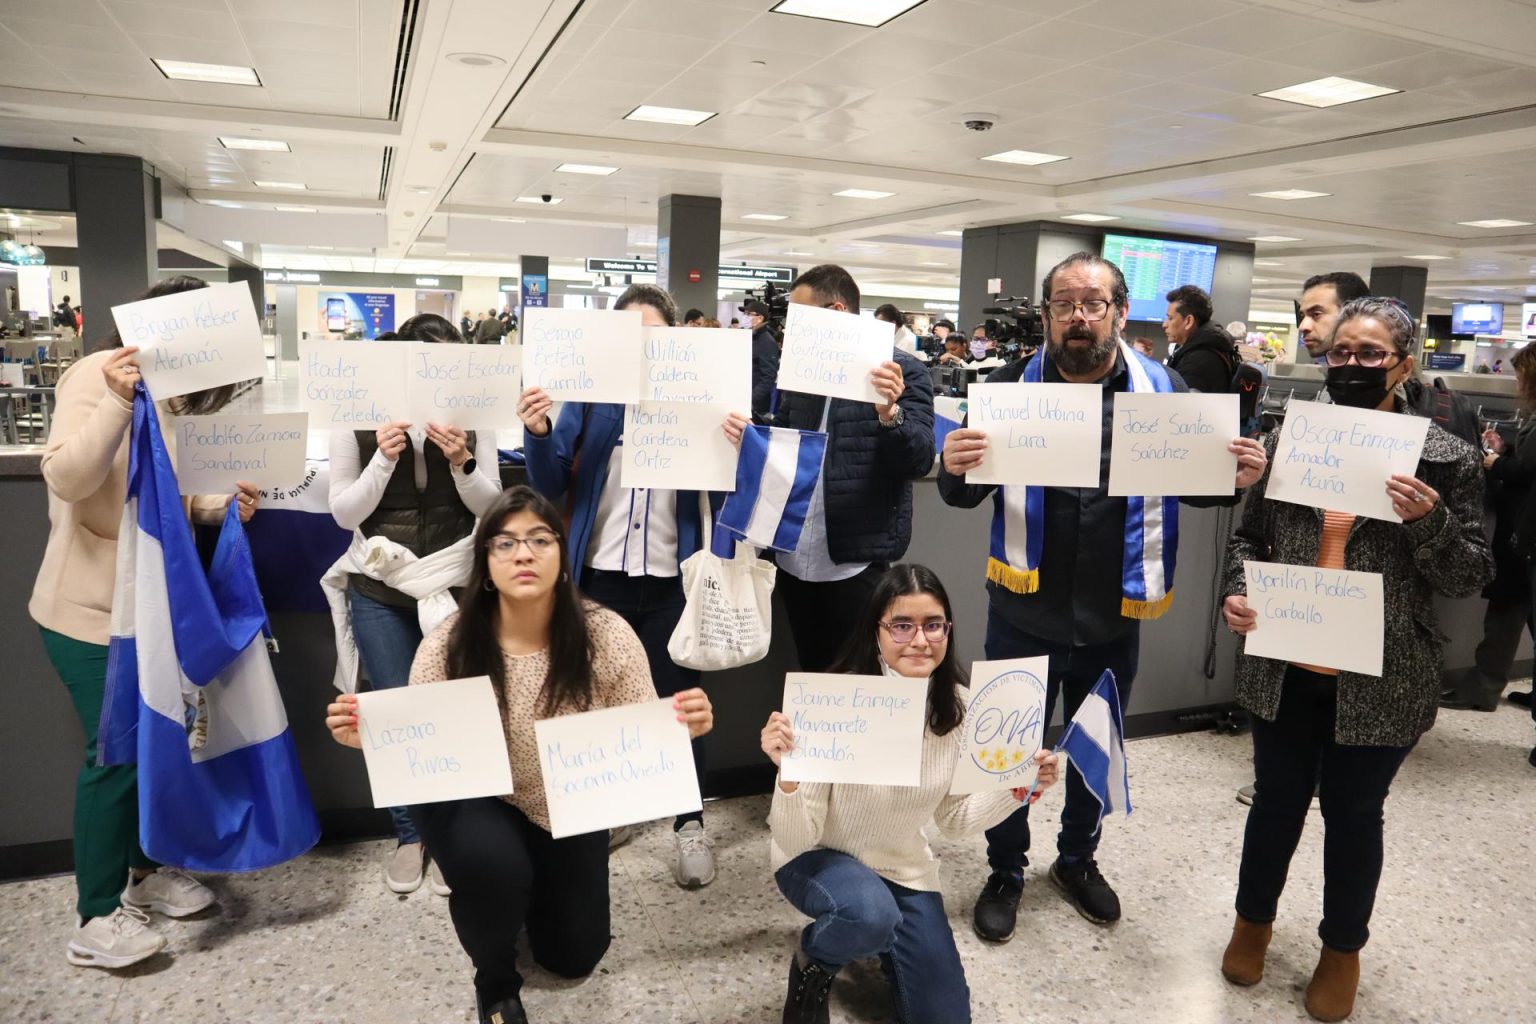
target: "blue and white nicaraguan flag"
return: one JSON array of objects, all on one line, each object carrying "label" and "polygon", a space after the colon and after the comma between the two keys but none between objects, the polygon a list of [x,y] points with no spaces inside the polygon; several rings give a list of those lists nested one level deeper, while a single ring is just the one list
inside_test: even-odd
[{"label": "blue and white nicaraguan flag", "polygon": [[826,451],[826,433],[751,425],[743,433],[734,492],[728,495],[720,509],[712,548],[723,557],[730,557],[734,539],[742,539],[758,547],[792,552],[797,546]]},{"label": "blue and white nicaraguan flag", "polygon": [[210,569],[205,572],[198,556],[154,406],[141,385],[135,400],[126,505],[119,538],[106,693],[99,732],[102,764],[138,764],[140,846],[149,857],[164,864],[198,871],[233,872],[263,869],[299,856],[319,840],[319,826],[300,767],[266,648],[267,618],[252,566],[251,554],[233,502],[225,519]]},{"label": "blue and white nicaraguan flag", "polygon": [[1123,731],[1123,715],[1113,674],[1107,669],[1097,681],[1064,731],[1055,749],[1065,754],[1101,805],[1099,820],[1115,810],[1128,815],[1132,809],[1129,797]]}]

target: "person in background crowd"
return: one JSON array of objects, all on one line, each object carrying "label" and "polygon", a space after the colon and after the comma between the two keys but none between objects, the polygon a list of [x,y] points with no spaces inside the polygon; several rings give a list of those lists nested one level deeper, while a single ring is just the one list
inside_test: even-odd
[{"label": "person in background crowd", "polygon": [[955,334],[949,334],[944,340],[944,349],[938,356],[938,365],[964,365],[975,361],[970,348],[963,335]]},{"label": "person in background crowd", "polygon": [[[213,892],[182,871],[158,866],[141,851],[136,766],[97,764],[97,735],[104,697],[119,534],[126,499],[135,386],[141,381],[136,347],[125,347],[115,330],[102,349],[71,364],[57,382],[57,406],[40,467],[48,492],[50,530],[27,610],[41,631],[46,653],[70,695],[85,736],[84,758],[76,780],[72,839],[79,921],[65,952],[70,964],[117,969],[142,961],[164,948],[167,939],[149,926],[148,910],[179,918],[201,911],[216,902]],[[174,458],[176,438],[170,415],[209,415],[222,409],[234,395],[231,385],[175,398],[158,406],[160,430]],[[183,499],[192,522],[220,524],[234,499],[243,523],[254,513],[260,496],[255,486],[241,483],[237,494]],[[206,288],[204,280],[178,275],[154,285],[139,300]]]},{"label": "person in background crowd", "polygon": [[[556,424],[548,416],[553,402],[541,388],[525,388],[516,407],[524,426],[529,483],[549,500],[568,502],[571,523],[570,560],[582,593],[621,615],[641,640],[657,690],[666,697],[699,686],[700,672],[675,664],[666,648],[686,605],[679,564],[703,546],[701,493],[621,486],[625,406],[564,402]],[[692,890],[710,884],[717,875],[712,842],[704,826],[702,811],[678,815],[674,822],[674,876],[678,885]],[[615,310],[636,309],[644,326],[677,326],[677,309],[670,295],[652,284],[631,285],[615,302]],[[695,765],[702,786],[706,765],[705,746],[694,742]],[[614,830],[615,847],[633,836],[633,829]],[[744,413],[732,412],[726,422],[744,426],[748,421]]]},{"label": "person in background crowd", "polygon": [[73,330],[76,326],[76,318],[74,309],[71,305],[71,297],[65,294],[53,312],[53,324],[57,327],[67,327]]},{"label": "person in background crowd", "polygon": [[711,317],[707,317],[700,321],[699,326],[718,329],[721,327],[720,321],[718,319]]},{"label": "person in background crowd", "polygon": [[684,327],[696,327],[703,326],[704,316],[703,312],[696,308],[690,308],[684,316],[682,322]]},{"label": "person in background crowd", "polygon": [[[992,548],[987,568],[989,607],[985,652],[988,660],[1049,656],[1046,720],[1062,697],[1064,719],[1071,719],[1105,669],[1113,672],[1122,709],[1127,707],[1137,668],[1141,620],[1161,617],[1172,601],[1171,556],[1149,555],[1144,537],[1176,536],[1178,500],[1113,497],[1108,492],[1114,398],[1117,392],[1183,392],[1188,389],[1177,373],[1134,352],[1122,339],[1129,298],[1121,269],[1091,252],[1069,256],[1046,275],[1041,290],[1046,333],[1044,352],[1032,362],[1015,361],[991,373],[989,384],[1027,380],[1096,384],[1103,388],[1100,478],[1096,488],[1032,488],[969,484],[963,475],[980,464],[989,442],[985,432],[965,426],[946,436],[938,482],[941,498],[954,507],[973,508],[993,494]],[[1100,872],[1095,857],[1100,839],[1098,803],[1075,768],[1069,770],[1056,858],[1048,875],[1085,919],[1104,926],[1121,917],[1119,897]],[[978,936],[1001,943],[1014,934],[1031,835],[1027,806],[987,832],[990,876],[975,904],[972,921]],[[1236,491],[1256,482],[1265,466],[1262,448],[1254,439],[1234,438],[1227,449],[1237,456]],[[1233,504],[1236,496],[1182,499],[1193,506]]]},{"label": "person in background crowd", "polygon": [[919,347],[916,336],[906,324],[904,318],[899,310],[895,305],[887,303],[880,306],[875,310],[874,317],[878,320],[893,324],[895,328],[895,348],[901,351],[916,353]]},{"label": "person in background crowd", "polygon": [[[495,690],[516,784],[512,795],[420,805],[411,809],[451,887],[450,912],[459,941],[475,967],[474,983],[480,1024],[526,1024],[515,947],[525,926],[533,961],[560,977],[580,978],[594,970],[610,944],[608,837],[603,831],[553,839],[533,723],[550,717],[656,700],[645,655],[633,630],[615,613],[581,597],[571,577],[568,544],[559,510],[527,486],[517,486],[498,496],[485,511],[474,537],[474,563],[456,613],[424,639],[413,661],[409,682],[418,685],[489,675]],[[713,719],[709,698],[698,688],[674,695],[676,716],[696,739],[710,731]],[[346,694],[328,705],[326,723],[337,743],[360,749],[356,695]]]},{"label": "person in background crowd", "polygon": [[1131,341],[1131,345],[1135,350],[1148,358],[1154,358],[1154,346],[1150,339],[1143,338],[1136,338]]},{"label": "person in background crowd", "polygon": [[986,359],[995,354],[996,350],[996,342],[990,335],[986,324],[979,324],[973,330],[969,348],[972,358],[978,361]]},{"label": "person in background crowd", "polygon": [[504,326],[493,310],[488,310],[485,316],[477,324],[473,341],[479,344],[495,344],[499,342],[506,332]]},{"label": "person in background crowd", "polygon": [[739,308],[745,314],[752,334],[751,414],[756,423],[766,423],[773,417],[777,395],[776,386],[780,355],[779,340],[770,321],[771,312],[768,305],[759,300],[750,300]]},{"label": "person in background crowd", "polygon": [[1300,319],[1298,323],[1298,333],[1307,353],[1318,365],[1322,365],[1341,309],[1347,303],[1369,295],[1369,288],[1359,275],[1345,271],[1315,275],[1304,282],[1302,295],[1299,303]]},{"label": "person in background crowd", "polygon": [[[777,553],[777,589],[782,596],[803,671],[820,672],[830,665],[886,565],[903,557],[910,540],[912,520],[912,481],[926,476],[934,466],[933,383],[925,365],[893,345],[892,358],[873,370],[871,380],[880,397],[876,404],[783,391],[774,421],[776,426],[827,433],[826,453],[796,550]],[[845,268],[827,263],[803,272],[790,287],[789,302],[858,314],[859,288]]]},{"label": "person in background crowd", "polygon": [[[1441,708],[1492,712],[1504,692],[1522,633],[1531,627],[1532,583],[1529,554],[1536,554],[1536,544],[1526,544],[1527,553],[1516,548],[1515,534],[1536,482],[1536,345],[1526,345],[1511,359],[1524,418],[1511,448],[1491,425],[1483,434],[1483,463],[1495,518],[1491,548],[1496,568],[1495,578],[1481,592],[1488,602],[1484,613],[1482,638],[1476,649],[1473,667],[1456,672],[1440,700]],[[1529,698],[1517,700],[1523,694],[1510,694],[1513,702],[1529,704]]]},{"label": "person in background crowd", "polygon": [[953,322],[947,319],[939,319],[933,323],[933,334],[936,339],[942,343],[947,341],[948,338],[954,333],[955,329]]},{"label": "person in background crowd", "polygon": [[[330,431],[329,507],[336,524],[368,538],[381,536],[421,559],[450,547],[471,533],[477,520],[501,494],[495,431],[474,432],[435,423],[418,426],[405,420],[380,425],[376,430]],[[373,691],[405,686],[422,635],[416,600],[380,580],[354,572],[348,579],[347,606],[360,659]],[[420,834],[407,807],[390,808],[398,843],[386,862],[384,878],[388,890],[402,894],[414,891],[422,885],[425,855]],[[420,314],[405,321],[396,332],[399,340],[463,344],[464,340],[449,321],[434,314]],[[448,894],[439,866],[433,863],[431,886],[440,896]]]},{"label": "person in background crowd", "polygon": [[[1266,478],[1250,496],[1226,551],[1224,616],[1231,631],[1244,637],[1257,626],[1258,613],[1248,602],[1244,562],[1257,561],[1383,573],[1385,601],[1384,665],[1379,677],[1318,665],[1248,656],[1240,646],[1236,668],[1237,700],[1252,716],[1256,791],[1246,824],[1232,937],[1222,960],[1223,976],[1238,986],[1260,982],[1279,901],[1316,787],[1324,821],[1322,951],[1304,999],[1307,1012],[1318,1021],[1343,1021],[1353,1010],[1359,978],[1359,950],[1364,946],[1383,863],[1383,808],[1393,777],[1417,741],[1435,722],[1445,641],[1436,624],[1434,596],[1469,597],[1494,576],[1493,558],[1483,533],[1483,478],[1478,452],[1431,422],[1414,475],[1395,474],[1383,483],[1401,523],[1265,499]],[[1411,414],[1395,391],[1413,372],[1414,321],[1396,300],[1370,297],[1349,302],[1339,311],[1327,349],[1327,389],[1337,405]],[[1264,446],[1273,458],[1279,432],[1269,433]]]},{"label": "person in background crowd", "polygon": [[737,317],[732,317],[729,326],[734,329],[741,327],[741,320]]},{"label": "person in background crowd", "polygon": [[[951,640],[952,610],[946,591],[934,572],[920,565],[899,564],[880,574],[831,672],[901,677],[926,690],[920,780],[917,787],[776,782],[770,814],[771,860],[779,890],[794,907],[811,918],[791,959],[784,1024],[827,1024],[829,991],[836,973],[851,960],[879,956],[893,989],[897,1019],[905,1024],[967,1024],[971,1019],[969,990],[940,894],[938,863],[923,831],[931,820],[948,839],[967,838],[1008,817],[1024,798],[1032,801],[1058,780],[1060,755],[1043,750],[1035,754],[1039,780],[1032,793],[1021,788],[952,797],[949,793],[959,749],[968,679]],[[761,733],[761,747],[777,768],[796,743],[789,717],[774,710]]]},{"label": "person in background crowd", "polygon": [[1503,371],[1503,363],[1502,359],[1496,359],[1492,366],[1492,373],[1497,374],[1501,374]]},{"label": "person in background crowd", "polygon": [[1213,310],[1210,296],[1196,285],[1185,285],[1166,293],[1168,303],[1163,328],[1170,344],[1176,346],[1167,362],[1168,367],[1180,375],[1191,390],[1212,394],[1224,394],[1232,391],[1232,380],[1239,361],[1233,341],[1221,326],[1212,321]]},{"label": "person in background crowd", "polygon": [[468,311],[466,311],[461,315],[460,324],[460,331],[462,336],[466,339],[472,338],[473,335],[474,323]]}]

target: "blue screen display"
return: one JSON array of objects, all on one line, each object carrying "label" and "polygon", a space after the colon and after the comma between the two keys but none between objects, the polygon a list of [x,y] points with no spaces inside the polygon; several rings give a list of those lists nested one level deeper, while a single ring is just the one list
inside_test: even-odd
[{"label": "blue screen display", "polygon": [[1501,333],[1503,322],[1503,303],[1455,303],[1452,307],[1452,334],[1477,334],[1496,335]]},{"label": "blue screen display", "polygon": [[1128,319],[1136,321],[1163,322],[1167,308],[1166,293],[1178,287],[1191,283],[1209,293],[1213,285],[1217,249],[1216,245],[1109,234],[1104,237],[1102,256],[1120,267],[1126,279],[1129,297]]}]

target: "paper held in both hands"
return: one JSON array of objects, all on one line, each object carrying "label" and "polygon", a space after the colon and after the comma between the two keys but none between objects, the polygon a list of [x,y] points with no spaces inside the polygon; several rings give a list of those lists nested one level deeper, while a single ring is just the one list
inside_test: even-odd
[{"label": "paper held in both hands", "polygon": [[1041,749],[1046,725],[1045,714],[1049,657],[976,662],[972,666],[970,690],[965,694],[967,709],[961,728],[961,746],[950,790],[955,795],[1031,787],[1039,771],[1032,758]]},{"label": "paper held in both hands", "polygon": [[981,464],[966,474],[967,483],[1097,488],[1102,446],[1102,388],[1096,384],[1018,383],[978,383],[968,388],[968,426],[985,432],[989,441]]},{"label": "paper held in both hands", "polygon": [[1360,673],[1369,676],[1381,676],[1384,656],[1384,603],[1382,574],[1252,561],[1244,561],[1248,605],[1257,615],[1255,628],[1246,635],[1244,651],[1248,655]]},{"label": "paper held in both hands", "polygon": [[358,694],[358,728],[375,807],[389,807],[510,794],[514,790],[502,721],[489,677],[470,678]]}]

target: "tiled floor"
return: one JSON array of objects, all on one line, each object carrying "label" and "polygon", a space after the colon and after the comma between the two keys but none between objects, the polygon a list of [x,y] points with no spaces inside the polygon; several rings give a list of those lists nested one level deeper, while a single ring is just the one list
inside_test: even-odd
[{"label": "tiled floor", "polygon": [[[1244,811],[1232,794],[1249,776],[1247,738],[1199,734],[1135,741],[1129,748],[1135,815],[1107,822],[1100,863],[1122,896],[1126,919],[1109,931],[1088,924],[1063,903],[1043,877],[1047,856],[1031,869],[1018,936],[1002,948],[983,945],[969,929],[970,902],[985,873],[981,840],[940,843],[947,903],[971,984],[976,1023],[1227,1024],[1305,1020],[1299,997],[1315,959],[1320,886],[1320,820],[1315,815],[1296,859],[1264,982],[1249,991],[1226,986],[1216,968],[1228,932]],[[323,848],[292,865],[253,876],[213,879],[223,906],[200,919],[165,924],[170,951],[120,975],[67,966],[63,956],[73,895],[69,877],[0,885],[0,1019],[9,1024],[67,1021],[211,1024],[233,1022],[437,1024],[472,1020],[468,965],[454,941],[446,901],[423,890],[403,899],[387,893],[379,879],[385,843]],[[1488,1024],[1536,1021],[1536,982],[1529,967],[1536,942],[1536,772],[1525,761],[1536,734],[1526,713],[1505,705],[1496,714],[1446,713],[1405,765],[1388,806],[1387,865],[1354,1021]],[[760,1024],[778,1021],[786,962],[802,920],[781,900],[768,874],[763,797],[711,804],[707,810],[721,866],[718,881],[698,893],[681,892],[670,880],[668,829],[655,825],[613,859],[614,944],[596,975],[580,983],[561,982],[530,968],[526,1000],[533,1022]],[[834,1022],[892,1020],[878,968],[853,967],[834,988]],[[1060,809],[1054,791],[1038,809],[1042,822]]]}]

